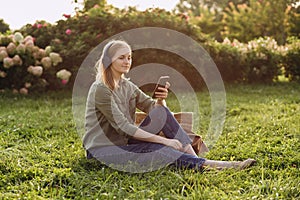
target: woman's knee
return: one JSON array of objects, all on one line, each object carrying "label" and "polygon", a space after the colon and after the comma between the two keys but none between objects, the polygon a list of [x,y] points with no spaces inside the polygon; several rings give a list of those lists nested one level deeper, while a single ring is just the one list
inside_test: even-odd
[{"label": "woman's knee", "polygon": [[164,106],[156,106],[155,108],[150,111],[149,115],[154,117],[166,117],[164,118],[171,116],[173,116],[172,112],[166,107]]}]

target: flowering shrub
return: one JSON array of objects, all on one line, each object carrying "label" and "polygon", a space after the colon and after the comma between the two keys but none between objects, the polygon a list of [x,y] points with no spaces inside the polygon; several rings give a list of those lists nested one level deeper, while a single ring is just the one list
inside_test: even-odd
[{"label": "flowering shrub", "polygon": [[247,72],[246,70],[247,78],[248,82],[272,82],[280,73],[280,65],[282,57],[280,53],[283,46],[279,46],[275,40],[269,37],[260,38],[250,41],[246,44],[245,52],[242,51],[242,55],[245,60],[245,64],[247,67]]},{"label": "flowering shrub", "polygon": [[235,44],[226,39],[223,44],[216,41],[209,41],[205,44],[206,46],[206,50],[207,50],[217,66],[221,74],[224,81],[227,82],[239,82],[243,81],[244,77],[244,71],[242,67],[242,59],[239,58],[241,58],[239,49],[235,46]]},{"label": "flowering shrub", "polygon": [[[150,27],[164,27],[179,31],[188,35],[197,41],[204,41],[203,35],[201,34],[200,29],[188,22],[188,16],[174,15],[169,12],[159,9],[151,9],[141,12],[133,8],[126,10],[120,10],[109,7],[104,7],[101,5],[91,5],[89,10],[77,12],[73,17],[67,14],[63,14],[63,19],[59,20],[55,25],[49,25],[39,28],[35,25],[27,25],[20,30],[24,35],[27,34],[31,35],[36,38],[35,44],[46,49],[50,45],[54,51],[60,54],[63,60],[63,62],[59,65],[63,65],[65,69],[72,73],[72,76],[67,80],[62,78],[59,84],[51,84],[51,89],[56,89],[60,87],[62,83],[68,83],[64,88],[71,88],[76,76],[77,71],[83,61],[92,49],[109,37],[119,33],[130,29],[149,26]],[[174,58],[168,55],[163,58],[154,54],[153,58],[159,58],[158,62],[167,62],[168,65],[173,66],[178,65],[178,62],[174,62]],[[147,57],[142,57],[136,56],[134,66],[152,61]],[[186,73],[186,68],[179,69],[189,76],[193,73]],[[38,22],[35,24],[42,24],[46,22]],[[196,80],[195,84],[199,85]],[[47,63],[43,59],[43,63]]]},{"label": "flowering shrub", "polygon": [[[31,90],[39,91],[44,90],[47,85],[49,85],[48,79],[52,77],[56,77],[57,68],[58,64],[62,62],[62,58],[58,53],[52,52],[50,45],[44,49],[39,47],[35,45],[35,39],[31,36],[26,36],[25,39],[20,32],[17,32],[13,35],[7,35],[9,36],[1,35],[0,38],[0,89],[11,89],[15,93],[27,94]],[[68,75],[66,80],[70,79],[71,73],[65,70],[64,73]],[[56,78],[58,82],[60,80]]]},{"label": "flowering shrub", "polygon": [[283,60],[287,48],[284,46],[279,46],[275,40],[269,37],[252,40],[247,43],[242,43],[237,40],[231,41],[227,38],[221,43],[215,41],[211,41],[207,43],[208,48],[210,53],[222,74],[223,78],[226,82],[270,82],[274,81],[280,73]]}]

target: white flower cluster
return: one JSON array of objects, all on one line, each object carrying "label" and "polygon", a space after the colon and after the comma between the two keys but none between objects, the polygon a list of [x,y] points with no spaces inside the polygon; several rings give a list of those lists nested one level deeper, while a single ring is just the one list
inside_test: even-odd
[{"label": "white flower cluster", "polygon": [[59,71],[56,73],[57,78],[61,79],[63,84],[66,84],[69,80],[69,79],[71,76],[71,72],[67,71],[66,69],[63,69]]},{"label": "white flower cluster", "polygon": [[[14,56],[15,47],[14,45],[10,43],[7,47],[0,46],[0,62],[3,62],[3,67],[7,69],[8,69],[13,66],[20,66],[24,63],[23,62],[19,55],[15,55]],[[12,58],[8,56],[10,55],[14,55]]]},{"label": "white flower cluster", "polygon": [[[34,40],[35,40],[32,36],[28,36],[24,37],[20,32],[17,32],[12,35],[6,36],[0,35],[0,79],[9,78],[9,71],[14,67],[22,67],[17,71],[20,73],[24,73],[24,70],[21,70],[21,68],[25,68],[28,73],[36,77],[43,79],[42,82],[48,82],[43,78],[41,77],[45,71],[49,70],[57,65],[63,61],[61,56],[57,53],[53,52],[51,46],[47,46],[44,50],[35,45]],[[66,84],[69,80],[71,73],[64,69],[57,72],[57,77],[64,81],[61,83]],[[27,81],[22,89],[16,90],[20,93],[27,94],[28,90],[36,79],[32,79],[31,83]],[[23,77],[27,76],[25,73]]]},{"label": "white flower cluster", "polygon": [[278,54],[285,55],[288,50],[289,49],[287,45],[278,45],[275,39],[268,37],[260,38],[252,40],[247,43],[243,43],[235,39],[231,42],[227,37],[223,40],[222,44],[224,45],[228,45],[232,47],[236,48],[240,51],[242,56],[246,56],[249,53],[255,53],[256,57],[263,59],[267,59],[267,56],[261,51],[268,51],[272,53],[276,53]]}]

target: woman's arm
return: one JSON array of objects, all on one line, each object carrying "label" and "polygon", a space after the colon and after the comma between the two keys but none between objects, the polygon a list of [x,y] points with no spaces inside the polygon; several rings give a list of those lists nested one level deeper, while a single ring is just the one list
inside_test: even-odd
[{"label": "woman's arm", "polygon": [[139,128],[138,128],[133,137],[138,140],[149,142],[161,144],[171,147],[177,150],[182,150],[183,146],[181,142],[179,140],[175,139],[171,139],[167,138],[157,135],[147,132]]},{"label": "woman's arm", "polygon": [[156,104],[156,105],[163,106],[167,107],[166,101],[163,99],[157,99]]},{"label": "woman's arm", "polygon": [[[181,142],[179,140],[175,139],[171,139],[167,138],[157,135],[147,132],[139,128],[138,128],[136,132],[134,133],[133,137],[138,140],[155,143],[162,144],[173,148],[178,150],[182,150],[183,146]],[[155,93],[155,97],[157,98],[156,105],[165,106],[166,106],[166,102],[165,99],[167,98],[168,94],[168,88],[170,87],[170,83],[168,81],[165,86],[166,87],[158,87],[158,91],[156,92]]]}]

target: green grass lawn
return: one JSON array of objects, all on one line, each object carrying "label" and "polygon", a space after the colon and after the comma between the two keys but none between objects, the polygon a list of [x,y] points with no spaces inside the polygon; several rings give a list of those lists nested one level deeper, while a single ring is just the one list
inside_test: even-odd
[{"label": "green grass lawn", "polygon": [[[214,170],[197,173],[192,170],[179,170],[169,167],[156,171],[142,174],[133,174],[116,171],[93,160],[86,160],[81,141],[76,131],[73,119],[71,95],[63,93],[34,96],[26,96],[7,94],[0,94],[0,199],[300,199],[300,88],[299,84],[284,83],[266,86],[256,85],[226,86],[226,93],[227,97],[226,120],[222,134],[216,144],[205,157],[210,159],[231,160],[242,160],[249,157],[257,159],[257,165],[244,171],[227,170],[219,171]],[[210,118],[210,100],[208,92],[204,91],[198,94],[200,106],[201,125],[196,133],[201,134],[205,132],[208,126]],[[169,107],[175,111],[179,111],[176,102],[170,94]]]}]

